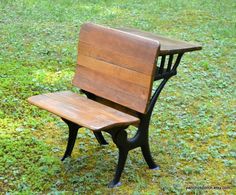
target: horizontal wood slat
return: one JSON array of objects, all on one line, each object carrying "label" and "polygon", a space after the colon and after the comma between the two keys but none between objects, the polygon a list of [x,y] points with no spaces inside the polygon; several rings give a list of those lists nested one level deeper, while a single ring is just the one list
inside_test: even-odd
[{"label": "horizontal wood slat", "polygon": [[[140,59],[144,61],[148,64],[152,64],[153,62],[153,58],[156,54],[156,50],[159,44],[159,42],[155,40],[153,40],[139,36],[134,35],[114,29],[97,25],[90,23],[86,23],[81,27],[79,40],[91,45],[108,49],[118,53],[124,54],[127,56],[129,56]],[[150,73],[152,72],[152,67],[147,66],[146,68],[149,69]]]},{"label": "horizontal wood slat", "polygon": [[102,73],[110,76],[111,77],[115,78],[139,85],[144,87],[149,86],[151,81],[151,77],[147,75],[128,69],[100,60],[86,56],[82,55],[80,55],[78,59],[78,64],[82,66],[86,67],[92,71],[94,71]]},{"label": "horizontal wood slat", "polygon": [[74,77],[73,82],[73,84],[80,87],[80,88],[93,93],[106,99],[111,100],[115,102],[137,111],[141,112],[145,112],[146,106],[146,99],[148,91],[148,89],[142,87],[134,84],[125,82],[119,79],[113,78],[104,74],[100,73],[96,71],[92,71],[87,68],[82,66],[78,66],[76,71],[79,76],[78,77]]},{"label": "horizontal wood slat", "polygon": [[79,56],[78,61],[81,55],[89,56],[98,59],[126,68],[137,72],[149,75],[152,70],[152,66],[146,66],[146,64],[150,64],[149,60],[146,63],[145,58],[144,58],[137,56],[138,57],[130,56],[129,56],[125,53],[123,53],[117,52],[111,49],[103,47],[103,45],[95,45],[95,46],[85,42],[82,41],[84,40],[80,40],[78,50]]}]

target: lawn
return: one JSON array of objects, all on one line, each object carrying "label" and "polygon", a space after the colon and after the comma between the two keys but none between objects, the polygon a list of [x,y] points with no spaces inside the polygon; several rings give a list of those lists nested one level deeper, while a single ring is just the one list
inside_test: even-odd
[{"label": "lawn", "polygon": [[[236,96],[235,78],[236,78],[235,60],[236,42],[236,2],[232,0],[217,1],[213,0],[128,0],[76,0],[59,0],[55,1],[43,0],[0,0],[0,193],[33,194],[39,193],[64,194],[171,194],[236,194],[236,188],[236,141],[236,124],[235,120]],[[78,34],[81,26],[85,21],[89,21],[114,27],[132,27],[182,40],[199,43],[203,46],[203,50],[186,54],[179,67],[178,74],[170,80],[160,97],[155,108],[150,129],[150,140],[152,153],[156,162],[160,165],[161,170],[157,171],[148,170],[139,149],[131,151],[121,180],[123,186],[113,189],[107,189],[107,183],[112,177],[117,158],[117,150],[110,137],[106,135],[110,146],[103,147],[98,145],[91,131],[83,128],[78,135],[72,158],[62,163],[60,159],[66,146],[68,129],[58,117],[30,105],[26,100],[30,96],[43,93],[67,90],[79,91],[71,83],[76,64]],[[130,128],[128,133],[133,134],[134,129]]]}]

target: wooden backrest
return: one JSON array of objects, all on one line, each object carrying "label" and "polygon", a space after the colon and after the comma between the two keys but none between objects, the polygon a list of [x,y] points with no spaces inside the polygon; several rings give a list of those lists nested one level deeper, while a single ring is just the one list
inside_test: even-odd
[{"label": "wooden backrest", "polygon": [[78,64],[73,81],[74,85],[82,89],[131,109],[141,113],[145,113],[149,102],[155,69],[155,64],[159,49],[159,42],[149,39],[144,38],[114,29],[90,23],[86,23],[82,25],[80,32],[78,48]]}]

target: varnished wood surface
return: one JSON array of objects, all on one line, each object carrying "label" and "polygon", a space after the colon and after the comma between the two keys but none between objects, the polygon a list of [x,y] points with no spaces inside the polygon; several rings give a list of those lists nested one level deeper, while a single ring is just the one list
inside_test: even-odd
[{"label": "varnished wood surface", "polygon": [[166,55],[182,53],[189,52],[197,50],[201,50],[202,48],[200,45],[187,42],[173,39],[165,37],[166,36],[157,35],[152,33],[139,30],[135,29],[127,28],[119,28],[119,30],[127,32],[133,34],[143,37],[149,38],[150,39],[159,41],[160,45],[160,54],[158,55]]},{"label": "varnished wood surface", "polygon": [[40,95],[33,96],[28,99],[30,103],[49,111],[61,117],[71,121],[81,126],[88,128],[92,130],[104,130],[104,129],[118,126],[134,124],[139,122],[138,118],[107,106],[86,98],[77,94],[73,93],[69,91],[65,91],[63,92],[59,92]]},{"label": "varnished wood surface", "polygon": [[148,39],[117,30],[90,23],[86,23],[81,28],[79,39],[78,52],[78,64],[73,81],[74,85],[84,90],[111,101],[139,112],[145,113],[150,97],[155,69],[155,64],[159,49],[159,43],[155,40]]}]

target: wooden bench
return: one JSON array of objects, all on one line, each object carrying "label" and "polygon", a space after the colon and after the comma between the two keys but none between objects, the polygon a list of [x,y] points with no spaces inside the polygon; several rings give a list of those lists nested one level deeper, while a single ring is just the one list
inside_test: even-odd
[{"label": "wooden bench", "polygon": [[[113,180],[109,183],[109,187],[120,186],[120,179],[126,160],[129,151],[137,147],[141,147],[142,153],[150,169],[160,169],[154,162],[149,149],[148,134],[149,124],[153,108],[158,97],[165,84],[170,77],[176,74],[176,69],[180,60],[177,59],[175,65],[169,64],[167,70],[162,67],[156,68],[157,58],[160,52],[160,45],[157,40],[150,38],[146,38],[124,30],[114,29],[90,23],[86,23],[82,25],[79,37],[78,52],[78,64],[74,78],[72,83],[77,87],[88,97],[86,97],[67,91],[33,96],[28,99],[30,103],[47,110],[61,117],[67,124],[69,128],[69,137],[67,147],[64,155],[62,159],[63,160],[71,155],[79,128],[84,127],[92,130],[97,139],[100,144],[108,144],[103,136],[101,131],[111,134],[113,140],[119,150],[119,156],[118,163]],[[138,127],[136,135],[132,138],[128,140],[126,129],[130,124]],[[151,98],[153,81],[159,79],[163,80]]]}]

